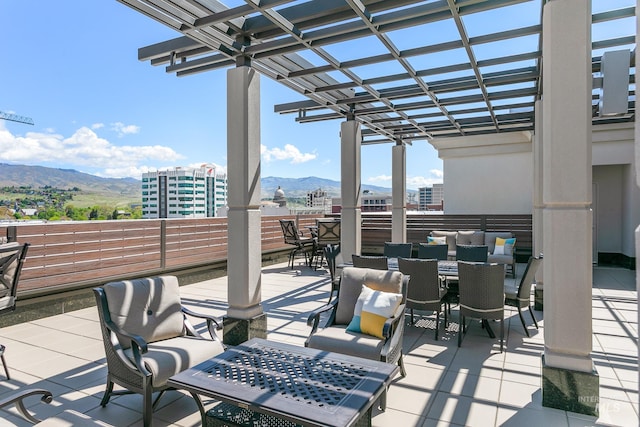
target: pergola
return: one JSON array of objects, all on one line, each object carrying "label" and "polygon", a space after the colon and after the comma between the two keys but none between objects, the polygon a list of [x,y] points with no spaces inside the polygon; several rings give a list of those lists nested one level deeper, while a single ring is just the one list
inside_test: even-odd
[{"label": "pergola", "polygon": [[[535,188],[534,233],[545,254],[544,282],[555,284],[545,295],[545,348],[543,374],[544,404],[580,412],[597,412],[597,378],[591,355],[591,266],[590,237],[591,171],[590,142],[592,125],[635,120],[635,34],[594,41],[591,34],[596,25],[635,17],[635,6],[609,11],[607,1],[589,0],[231,0],[225,3],[214,0],[118,0],[180,33],[180,37],[140,49],[138,59],[166,67],[166,71],[181,76],[225,68],[227,72],[229,219],[229,309],[225,324],[225,342],[239,342],[265,329],[260,294],[260,248],[255,247],[252,236],[259,232],[260,158],[259,76],[269,77],[301,95],[301,100],[275,106],[275,112],[296,114],[297,123],[340,119],[342,168],[342,251],[347,256],[360,250],[360,145],[392,142],[393,176],[393,241],[405,241],[405,146],[417,140],[437,140],[446,145],[446,138],[524,132],[534,135]],[[570,298],[576,306],[567,313],[565,303]],[[567,271],[564,262],[571,262],[576,267]]]}]

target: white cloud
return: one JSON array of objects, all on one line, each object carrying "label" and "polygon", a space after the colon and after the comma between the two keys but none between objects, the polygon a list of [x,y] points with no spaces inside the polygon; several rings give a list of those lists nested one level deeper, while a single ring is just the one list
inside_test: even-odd
[{"label": "white cloud", "polygon": [[46,133],[30,132],[23,136],[15,136],[8,131],[4,127],[0,127],[0,161],[31,164],[53,164],[57,166],[62,165],[85,169],[89,167],[101,170],[98,175],[112,177],[122,177],[129,176],[138,178],[142,169],[141,163],[156,161],[172,163],[184,157],[169,147],[157,145],[153,146],[117,146],[105,139],[100,137],[92,130],[87,127],[80,128],[71,136],[67,138],[55,133]]},{"label": "white cloud", "polygon": [[[406,179],[406,184],[408,188],[415,189],[422,187],[430,186],[436,183],[442,183],[442,171],[435,169],[430,171],[431,175],[430,177],[416,176],[408,176]],[[378,176],[370,177],[365,181],[368,183],[378,185],[391,185],[392,181],[392,176],[388,175],[380,175]]]},{"label": "white cloud", "polygon": [[370,177],[367,180],[367,182],[374,183],[390,183],[392,180],[392,176],[386,175],[378,175],[380,176]]},{"label": "white cloud", "polygon": [[268,149],[265,145],[261,145],[261,151],[262,157],[265,162],[270,162],[276,160],[290,160],[291,164],[305,163],[305,162],[316,159],[317,155],[314,153],[301,153],[299,149],[293,145],[287,144],[282,148],[278,148]]},{"label": "white cloud", "polygon": [[92,125],[91,128],[95,130],[102,128],[105,126],[103,123],[96,123]]},{"label": "white cloud", "polygon": [[110,129],[118,133],[118,136],[121,137],[128,134],[135,134],[139,133],[140,129],[140,127],[135,125],[126,125],[120,122],[114,122],[116,123],[111,123],[111,127]]}]

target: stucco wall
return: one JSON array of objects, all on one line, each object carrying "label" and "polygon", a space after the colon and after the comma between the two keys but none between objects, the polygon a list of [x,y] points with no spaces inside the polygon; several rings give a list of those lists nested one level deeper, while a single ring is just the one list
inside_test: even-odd
[{"label": "stucco wall", "polygon": [[444,214],[532,214],[533,169],[532,152],[522,152],[520,153],[498,154],[490,156],[458,157],[444,160]]}]

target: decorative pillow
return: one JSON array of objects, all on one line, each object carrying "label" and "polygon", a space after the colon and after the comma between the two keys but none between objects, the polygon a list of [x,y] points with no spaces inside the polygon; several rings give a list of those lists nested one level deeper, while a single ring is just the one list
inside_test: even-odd
[{"label": "decorative pillow", "polygon": [[[347,331],[358,332],[374,336],[383,339],[383,330],[384,324],[396,311],[402,300],[402,294],[376,291],[362,284],[362,290],[355,307],[353,320],[347,328]],[[359,322],[359,326],[355,325]]]},{"label": "decorative pillow", "polygon": [[496,239],[494,252],[492,253],[495,255],[513,255],[513,247],[517,239],[513,238],[506,239],[497,237]]},{"label": "decorative pillow", "polygon": [[447,244],[446,237],[447,236],[437,237],[428,236],[427,239],[428,244],[432,245],[441,244]]}]

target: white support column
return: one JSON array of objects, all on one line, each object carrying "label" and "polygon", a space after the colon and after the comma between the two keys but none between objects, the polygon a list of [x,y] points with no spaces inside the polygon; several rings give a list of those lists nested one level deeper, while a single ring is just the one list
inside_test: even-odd
[{"label": "white support column", "polygon": [[543,162],[544,284],[544,309],[545,315],[543,369],[543,405],[582,413],[597,414],[599,394],[597,376],[591,355],[592,345],[592,222],[591,199],[592,193],[591,106],[592,81],[591,66],[591,0],[553,0],[546,3],[543,15],[543,142]]},{"label": "white support column", "polygon": [[261,303],[261,258],[260,165],[260,84],[259,73],[246,65],[227,70],[227,140],[228,178],[228,297],[229,307],[224,322],[224,342],[231,345],[238,344],[254,336],[266,338],[266,321]]},{"label": "white support column", "polygon": [[[640,121],[635,119],[635,163],[636,185],[640,188]],[[640,271],[640,224],[635,231],[635,241],[636,271]],[[639,40],[640,32],[640,0],[636,0],[636,40]],[[636,274],[636,285],[637,291],[640,291],[640,275]],[[638,319],[640,322],[640,301],[638,301],[637,306]],[[638,359],[638,370],[640,375],[640,356]]]},{"label": "white support column", "polygon": [[400,141],[392,148],[392,238],[392,242],[399,243],[406,243],[406,228],[407,224],[406,217],[406,145]]},{"label": "white support column", "polygon": [[[538,100],[535,104],[535,131],[533,141],[533,228],[533,243],[532,256],[539,256],[543,251],[543,232],[544,228],[543,219],[543,144],[543,126],[542,101]],[[536,282],[534,294],[534,305],[536,310],[543,310],[543,304],[544,280],[543,274],[544,270],[544,261],[536,273],[535,278]]]},{"label": "white support column", "polygon": [[360,125],[356,120],[348,120],[341,124],[341,192],[342,200],[341,223],[341,255],[345,261],[351,261],[351,254],[360,254],[361,250],[361,144],[362,139]]}]

